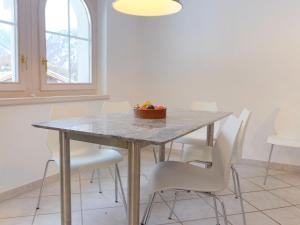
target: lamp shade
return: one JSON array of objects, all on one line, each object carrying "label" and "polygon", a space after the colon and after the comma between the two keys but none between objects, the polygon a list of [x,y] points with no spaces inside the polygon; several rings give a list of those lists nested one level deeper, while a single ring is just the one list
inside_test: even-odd
[{"label": "lamp shade", "polygon": [[179,0],[116,0],[113,4],[113,8],[118,11],[126,14],[138,16],[161,16],[173,14],[178,12],[182,9],[182,5]]}]

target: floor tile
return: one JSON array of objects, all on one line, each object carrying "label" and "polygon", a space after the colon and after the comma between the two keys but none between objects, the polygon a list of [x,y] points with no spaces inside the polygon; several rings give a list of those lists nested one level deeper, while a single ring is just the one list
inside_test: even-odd
[{"label": "floor tile", "polygon": [[4,219],[0,219],[0,225],[31,225],[31,224],[33,217],[31,216],[29,217],[20,217]]},{"label": "floor tile", "polygon": [[267,181],[266,185],[262,184],[264,183],[264,178],[266,177],[260,177],[248,178],[250,181],[264,188],[265,189],[275,189],[280,188],[289,187],[290,185],[274,177],[270,176],[269,176],[267,180]]},{"label": "floor tile", "polygon": [[[246,219],[247,225],[279,225],[267,216],[260,212],[253,212],[251,213],[246,213]],[[232,225],[243,225],[243,219],[242,214],[237,214],[239,215],[233,215],[228,217],[228,219]]]},{"label": "floor tile", "polygon": [[[107,168],[105,168],[100,170],[100,174],[101,178],[111,178],[112,176],[112,175],[109,169]],[[83,179],[90,180],[92,175],[93,170],[89,170],[87,171],[81,172],[81,179]],[[79,178],[77,174],[73,174],[72,176],[72,180],[78,181],[79,179]],[[94,178],[97,178],[97,171],[94,175]],[[111,171],[113,171],[113,168],[111,168]]]},{"label": "floor tile", "polygon": [[[171,220],[168,218],[170,211],[169,207],[164,203],[154,203],[153,206],[151,214],[149,220],[148,225],[165,224],[174,223],[179,222],[177,218],[177,213],[175,212],[176,215],[173,215]],[[141,206],[140,214],[142,219],[146,206],[146,204],[145,204]]]},{"label": "floor tile", "polygon": [[287,202],[270,193],[266,191],[258,191],[260,192],[256,192],[244,193],[243,198],[247,201],[252,205],[260,210],[271,209],[281,207],[290,206],[290,203]]},{"label": "floor tile", "polygon": [[[214,218],[210,218],[208,219],[204,219],[192,221],[188,221],[183,223],[183,225],[216,225],[216,219]],[[223,218],[224,217],[219,217],[220,221],[220,225],[224,225]]]},{"label": "floor tile", "polygon": [[292,206],[294,207],[288,207],[275,209],[264,211],[264,213],[265,213],[276,221],[281,225],[299,225],[300,223],[300,209],[296,207]]},{"label": "floor tile", "polygon": [[260,176],[264,176],[265,174],[265,168],[261,167],[245,165],[237,165],[236,168],[240,176],[246,178]]},{"label": "floor tile", "polygon": [[122,206],[122,202],[121,201],[117,203],[115,201],[115,196],[114,191],[107,190],[101,194],[97,193],[83,193],[82,196],[82,205],[84,210],[93,209],[97,209],[111,207]]},{"label": "floor tile", "polygon": [[300,189],[294,187],[290,187],[288,188],[273,190],[270,192],[277,196],[295,205],[300,204]]},{"label": "floor tile", "polygon": [[[242,212],[240,203],[240,199],[236,199],[234,195],[229,195],[227,196],[221,196],[220,199],[224,202],[226,209],[226,211],[227,215],[238,214]],[[245,212],[252,212],[257,211],[257,209],[248,203],[244,201],[244,206]],[[219,202],[217,202],[218,204],[218,209],[221,214],[222,214],[221,206]],[[209,200],[209,204],[213,207],[213,201],[211,197]]]},{"label": "floor tile", "polygon": [[[60,196],[46,196],[41,199],[40,208],[37,212],[39,213],[37,214],[44,214],[55,213],[59,213],[61,208],[60,207]],[[79,194],[72,194],[72,200],[71,198],[72,206],[72,211],[76,211],[80,210],[80,199]]]},{"label": "floor tile", "polygon": [[177,201],[175,209],[175,213],[178,217],[180,221],[192,220],[196,220],[198,219],[214,217],[215,215],[214,211],[210,206],[210,205],[206,203],[203,199],[190,199],[192,200],[187,200]]},{"label": "floor tile", "polygon": [[37,198],[31,198],[15,199],[17,198],[5,201],[4,201],[0,203],[0,218],[18,217],[21,216],[30,216],[34,215],[35,210],[37,202]]},{"label": "floor tile", "polygon": [[[55,213],[55,214],[37,215],[34,221],[33,225],[60,225],[61,223],[61,217],[60,213]],[[72,215],[72,225],[81,225],[81,213],[79,212],[73,212]]]},{"label": "floor tile", "polygon": [[95,210],[91,210],[85,211],[83,215],[84,225],[97,225],[101,224],[106,225],[127,225],[127,221],[124,209],[123,207],[114,207],[116,208],[99,209]]},{"label": "floor tile", "polygon": [[278,179],[279,179],[291,185],[298,186],[300,186],[300,174],[298,173],[287,173],[289,174],[279,175],[273,176],[276,177]]},{"label": "floor tile", "polygon": [[[81,183],[82,187],[82,192],[84,193],[93,192],[98,193],[99,191],[99,187],[98,178],[96,177],[92,183],[87,179],[82,179]],[[114,190],[115,188],[114,179],[111,177],[101,177],[100,179],[101,187],[102,191],[109,190]]]},{"label": "floor tile", "polygon": [[[246,179],[241,178],[240,181],[241,189],[242,193],[247,192],[258,191],[263,190],[263,188],[259,186],[258,185],[251,182]],[[232,181],[231,181],[229,185],[229,187],[233,192],[234,190],[234,185]]]},{"label": "floor tile", "polygon": [[[42,195],[43,196],[60,195],[60,186],[59,181],[57,181],[45,185]],[[16,198],[38,197],[40,190],[40,188],[37,188],[37,189],[21,195]],[[71,183],[72,192],[73,194],[77,194],[80,192],[79,185],[79,181],[76,181],[72,180]]]}]

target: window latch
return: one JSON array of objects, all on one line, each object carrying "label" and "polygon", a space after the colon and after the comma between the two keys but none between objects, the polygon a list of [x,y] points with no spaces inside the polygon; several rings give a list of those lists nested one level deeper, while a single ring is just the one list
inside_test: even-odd
[{"label": "window latch", "polygon": [[44,65],[46,73],[48,70],[48,60],[47,59],[43,57],[41,61],[42,65]]},{"label": "window latch", "polygon": [[21,55],[21,64],[25,66],[25,69],[27,72],[28,68],[28,60],[27,56],[23,55]]}]

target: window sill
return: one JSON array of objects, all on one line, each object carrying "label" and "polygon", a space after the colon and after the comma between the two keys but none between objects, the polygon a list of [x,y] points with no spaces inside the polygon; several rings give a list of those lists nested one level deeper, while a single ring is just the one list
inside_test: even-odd
[{"label": "window sill", "polygon": [[79,95],[77,96],[63,96],[43,97],[33,97],[13,98],[8,98],[0,99],[0,106],[9,106],[22,105],[43,104],[55,103],[68,102],[88,101],[107,100],[110,98],[108,95]]}]

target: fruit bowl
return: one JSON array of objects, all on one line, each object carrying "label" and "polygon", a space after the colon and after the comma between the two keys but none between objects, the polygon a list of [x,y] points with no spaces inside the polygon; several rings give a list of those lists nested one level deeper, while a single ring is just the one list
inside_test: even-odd
[{"label": "fruit bowl", "polygon": [[167,108],[163,106],[156,106],[152,105],[150,101],[146,101],[142,106],[137,105],[134,109],[134,114],[136,118],[147,119],[165,119],[166,117]]}]

